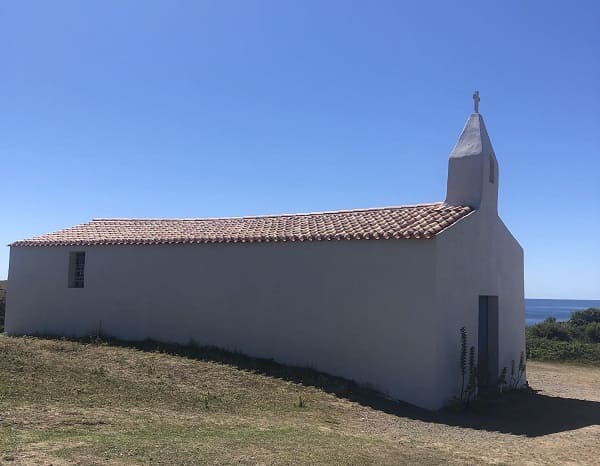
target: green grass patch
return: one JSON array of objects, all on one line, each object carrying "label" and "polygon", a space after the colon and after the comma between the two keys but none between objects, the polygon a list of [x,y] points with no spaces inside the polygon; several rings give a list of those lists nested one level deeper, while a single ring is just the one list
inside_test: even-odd
[{"label": "green grass patch", "polygon": [[[348,402],[330,392],[348,393],[359,389],[355,384],[308,369],[289,367],[211,348],[185,347],[147,342],[135,344],[58,340],[0,335],[0,460],[17,464],[49,464],[62,462],[84,464],[392,464],[402,463],[437,464],[449,462],[452,455],[443,449],[405,449],[396,441],[364,430],[360,412]],[[312,385],[299,383],[303,378]]]}]

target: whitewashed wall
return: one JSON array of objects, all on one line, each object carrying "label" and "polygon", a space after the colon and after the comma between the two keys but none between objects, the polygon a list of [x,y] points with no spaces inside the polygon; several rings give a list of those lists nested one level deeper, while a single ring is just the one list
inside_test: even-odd
[{"label": "whitewashed wall", "polygon": [[525,321],[524,298],[523,253],[522,249],[495,213],[483,210],[475,212],[461,220],[437,239],[436,295],[437,301],[436,306],[441,317],[440,343],[443,349],[439,358],[439,385],[447,390],[444,398],[449,399],[460,394],[460,328],[465,325],[468,335],[468,344],[477,348],[478,332],[479,295],[498,296],[499,332],[499,370],[506,366],[510,372],[512,359],[518,367],[520,354],[525,351]]},{"label": "whitewashed wall", "polygon": [[[273,358],[280,362],[311,367],[373,386],[391,396],[428,408],[439,408],[443,402],[435,371],[439,336],[434,331],[438,317],[434,304],[435,241],[397,241],[393,240],[290,243],[83,247],[12,247],[11,253],[6,331],[11,334],[52,334],[82,336],[102,331],[117,338],[133,340],[148,338],[183,343],[194,341],[240,351],[253,356]],[[86,251],[85,289],[67,289],[69,251]]]}]

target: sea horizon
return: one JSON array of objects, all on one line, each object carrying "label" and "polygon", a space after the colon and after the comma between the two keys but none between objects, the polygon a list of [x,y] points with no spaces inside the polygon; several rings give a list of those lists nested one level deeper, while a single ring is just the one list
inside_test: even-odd
[{"label": "sea horizon", "polygon": [[555,300],[570,301],[574,301],[595,302],[600,302],[600,298],[589,298],[584,299],[580,298],[553,298],[541,297],[543,298],[535,297],[525,297],[525,300]]},{"label": "sea horizon", "polygon": [[554,317],[558,321],[564,321],[568,320],[573,312],[590,308],[600,308],[600,300],[559,299],[541,298],[525,298],[525,307],[526,327],[543,321],[549,317]]}]

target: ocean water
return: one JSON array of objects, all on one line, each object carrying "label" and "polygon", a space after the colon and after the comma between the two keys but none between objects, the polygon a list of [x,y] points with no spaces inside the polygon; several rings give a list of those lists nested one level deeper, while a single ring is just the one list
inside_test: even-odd
[{"label": "ocean water", "polygon": [[568,300],[546,299],[525,299],[525,303],[526,325],[529,326],[543,321],[548,317],[555,317],[557,321],[565,321],[569,319],[572,312],[575,311],[590,308],[600,308],[600,300]]}]

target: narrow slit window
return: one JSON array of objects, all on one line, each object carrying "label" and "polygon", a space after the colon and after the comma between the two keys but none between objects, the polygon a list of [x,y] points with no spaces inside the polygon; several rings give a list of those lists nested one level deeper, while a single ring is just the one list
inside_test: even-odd
[{"label": "narrow slit window", "polygon": [[494,183],[495,181],[495,165],[493,157],[490,157],[489,164],[489,181],[490,183]]},{"label": "narrow slit window", "polygon": [[84,288],[85,279],[85,252],[71,252],[69,256],[69,288]]}]

